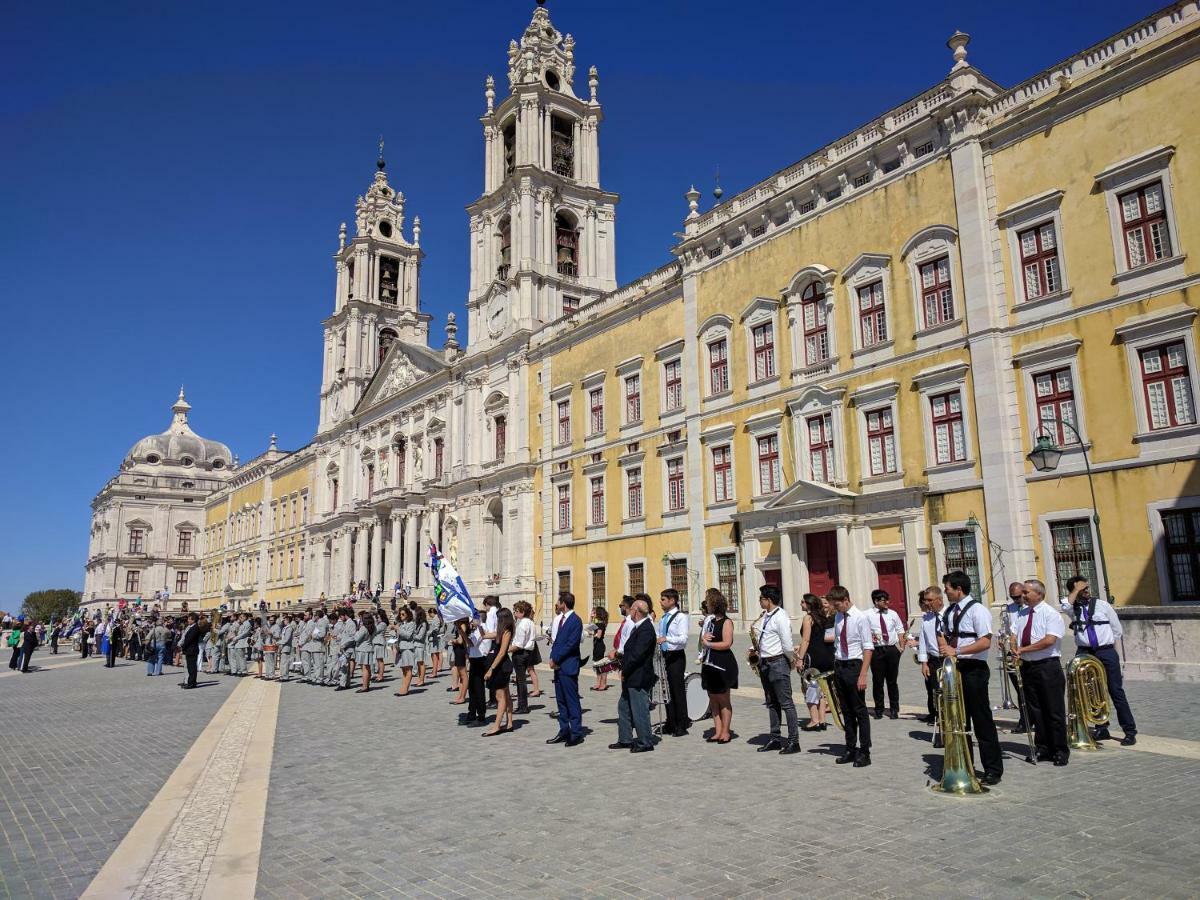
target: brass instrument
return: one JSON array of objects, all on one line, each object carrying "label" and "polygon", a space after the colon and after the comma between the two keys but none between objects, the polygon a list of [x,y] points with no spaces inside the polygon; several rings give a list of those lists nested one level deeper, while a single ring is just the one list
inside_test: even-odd
[{"label": "brass instrument", "polygon": [[984,794],[989,790],[980,784],[974,773],[972,754],[966,724],[966,713],[955,656],[946,656],[941,665],[939,676],[938,718],[944,745],[943,768],[940,781],[931,788],[935,792],[964,796]]},{"label": "brass instrument", "polygon": [[1109,721],[1109,697],[1106,674],[1102,664],[1095,657],[1085,654],[1079,654],[1072,659],[1066,668],[1068,711],[1067,717],[1068,743],[1071,749],[1093,751],[1099,749],[1089,730],[1089,726],[1106,726]]},{"label": "brass instrument", "polygon": [[749,627],[749,635],[751,643],[751,649],[747,653],[747,662],[751,669],[756,675],[759,674],[760,660],[759,643],[755,634],[754,626],[762,622],[765,612]]},{"label": "brass instrument", "polygon": [[843,713],[840,703],[840,698],[832,682],[834,675],[833,671],[823,673],[814,667],[810,667],[802,672],[802,683],[806,686],[813,684],[817,684],[825,701],[834,725],[839,730],[845,730]]},{"label": "brass instrument", "polygon": [[665,664],[665,655],[660,644],[653,652],[653,664],[655,676],[655,683],[651,691],[651,705],[656,711],[656,722],[654,727],[660,735],[664,732],[665,725],[664,717],[666,705],[671,702],[671,697]]},{"label": "brass instrument", "polygon": [[[1025,698],[1020,660],[1012,650],[1013,637],[1009,625],[1007,608],[1001,615],[1002,622],[999,636],[1000,664],[1003,702],[1000,708],[1006,709],[1017,708],[1025,727],[1028,751],[1026,761],[1036,765],[1037,756],[1033,734],[1031,720]],[[1018,702],[1014,706],[1008,698],[1008,673],[1013,675],[1017,690]]]}]

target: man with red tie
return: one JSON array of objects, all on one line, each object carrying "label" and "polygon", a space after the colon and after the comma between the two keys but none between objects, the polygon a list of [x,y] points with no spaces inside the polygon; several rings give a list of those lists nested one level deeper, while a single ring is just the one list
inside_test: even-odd
[{"label": "man with red tie", "polygon": [[575,599],[572,593],[563,591],[559,596],[556,606],[556,614],[553,630],[553,641],[550,653],[550,667],[554,672],[555,695],[558,708],[559,733],[547,741],[548,744],[564,743],[568,747],[578,746],[584,740],[581,703],[578,684],[581,661],[579,646],[582,636],[582,622],[574,612]]},{"label": "man with red tie", "polygon": [[868,615],[874,642],[874,650],[870,663],[875,719],[881,719],[883,714],[884,688],[885,682],[890,705],[889,718],[897,719],[900,706],[898,685],[899,663],[907,642],[907,636],[901,619],[889,605],[890,598],[888,592],[882,589],[876,589],[870,594],[875,610]]},{"label": "man with red tie", "polygon": [[867,675],[873,653],[873,639],[869,620],[865,612],[854,607],[846,588],[836,584],[826,596],[835,610],[834,635],[835,671],[834,685],[839,695],[845,733],[845,752],[835,761],[839,764],[852,764],[857,768],[871,765],[870,719],[865,702]]},{"label": "man with red tie", "polygon": [[1015,624],[1014,652],[1020,662],[1027,709],[1034,736],[1039,760],[1053,760],[1055,766],[1067,766],[1069,755],[1064,698],[1065,692],[1065,677],[1060,662],[1061,642],[1065,629],[1060,613],[1045,603],[1045,586],[1040,580],[1031,579],[1024,582],[1024,605]]}]

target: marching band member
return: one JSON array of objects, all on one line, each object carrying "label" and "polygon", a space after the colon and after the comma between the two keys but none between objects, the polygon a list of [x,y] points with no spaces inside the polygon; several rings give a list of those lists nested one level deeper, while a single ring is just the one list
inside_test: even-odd
[{"label": "marching band member", "polygon": [[[791,675],[794,644],[789,619],[781,607],[781,591],[775,585],[763,585],[760,589],[759,603],[763,613],[754,627],[759,657],[759,675],[769,712],[770,736],[767,742],[758,748],[758,752],[777,750],[782,754],[788,755],[800,752],[798,737],[798,720],[793,700]],[[786,745],[781,739],[781,719],[786,719],[788,732]]]},{"label": "marching band member", "polygon": [[888,714],[890,719],[897,719],[900,705],[898,683],[899,663],[907,642],[907,635],[904,629],[904,624],[898,615],[889,605],[890,597],[885,589],[872,590],[871,597],[875,610],[868,618],[875,643],[870,665],[875,719],[881,719],[883,714],[884,690],[885,682],[890,703]]},{"label": "marching band member", "polygon": [[375,626],[372,638],[372,650],[374,669],[372,680],[377,683],[381,683],[384,678],[388,648],[387,641],[389,622],[388,616],[381,606],[377,606],[375,613]]},{"label": "marching band member", "polygon": [[938,673],[941,663],[941,656],[938,641],[938,630],[944,601],[942,589],[935,584],[921,591],[922,601],[926,610],[921,620],[918,638],[918,653],[917,658],[921,665],[921,672],[926,686],[928,715],[925,724],[934,725],[937,717],[937,706],[935,694],[938,687]]},{"label": "marching band member", "polygon": [[[360,616],[358,627],[351,633],[349,628],[344,629],[343,633],[349,645],[346,652],[354,654],[356,663],[362,674],[362,685],[355,693],[369,693],[374,660],[376,621],[373,613],[364,611]],[[349,678],[346,685],[349,686]]]},{"label": "marching band member", "polygon": [[942,655],[956,656],[965,711],[979,747],[980,759],[984,772],[979,782],[986,785],[999,784],[1003,774],[1003,760],[988,693],[990,671],[987,661],[992,632],[991,614],[981,602],[971,596],[971,581],[964,571],[953,571],[943,578],[945,593],[950,605],[943,616],[939,645]]},{"label": "marching band member", "polygon": [[279,649],[279,681],[290,681],[290,668],[293,655],[293,643],[296,635],[296,631],[291,614],[285,614],[282,618],[282,624],[278,641]]},{"label": "marching band member", "polygon": [[1065,691],[1065,678],[1060,662],[1060,647],[1065,628],[1060,614],[1044,602],[1045,586],[1040,580],[1030,579],[1024,583],[1024,604],[1014,625],[1013,651],[1020,663],[1025,698],[1039,760],[1053,760],[1055,766],[1067,766],[1069,757],[1066,728]]},{"label": "marching band member", "polygon": [[839,764],[852,763],[855,768],[871,765],[871,741],[869,717],[865,701],[867,674],[872,659],[874,640],[867,614],[853,606],[848,591],[842,585],[835,585],[827,595],[836,612],[834,625],[835,683],[841,702],[845,739],[844,753],[835,761]]},{"label": "marching band member", "polygon": [[[281,633],[281,625],[274,615],[270,615],[264,638],[263,663],[259,677],[270,680],[275,677],[275,673],[278,651],[278,645]],[[268,646],[275,649],[266,650]]]},{"label": "marching band member", "polygon": [[231,645],[231,673],[240,677],[247,675],[246,663],[253,629],[248,612],[239,613],[239,619],[236,632]]},{"label": "marching band member", "polygon": [[311,627],[308,632],[308,639],[304,646],[304,650],[308,655],[310,665],[306,674],[306,681],[310,684],[321,684],[324,678],[325,652],[325,639],[330,629],[330,624],[324,608],[319,608],[312,621]]},{"label": "marching band member", "polygon": [[[1104,665],[1108,692],[1124,734],[1121,744],[1128,747],[1136,744],[1136,724],[1123,688],[1123,677],[1119,656],[1114,647],[1115,641],[1123,636],[1123,630],[1115,609],[1104,599],[1091,596],[1087,579],[1080,576],[1072,576],[1067,582],[1068,596],[1060,600],[1060,609],[1072,616],[1071,628],[1074,634],[1077,653],[1085,653],[1096,657]],[[1095,740],[1111,740],[1107,726],[1096,729]]]},{"label": "marching band member", "polygon": [[[1016,623],[1024,604],[1025,585],[1021,582],[1012,582],[1008,587],[1009,602],[1005,606],[1004,610],[1008,624],[1008,632],[1006,636],[1009,640],[1009,646],[1016,646],[1017,640]],[[1012,731],[1016,733],[1025,731],[1024,710],[1018,710],[1019,719]],[[1007,676],[1011,685],[1013,696],[1017,696],[1016,672],[1008,672]]]},{"label": "marching band member", "polygon": [[687,714],[684,681],[686,669],[686,654],[690,624],[688,615],[678,609],[679,595],[675,589],[669,588],[661,591],[660,604],[663,614],[658,630],[658,643],[664,655],[669,699],[666,705],[666,716],[665,731],[677,737],[685,736],[692,723]]},{"label": "marching band member", "polygon": [[621,696],[618,703],[618,743],[609,745],[609,749],[628,749],[634,753],[654,751],[653,736],[649,710],[650,691],[655,682],[654,655],[657,651],[656,637],[653,625],[649,621],[649,604],[643,600],[634,600],[629,608],[629,620],[624,624],[624,639],[621,645]]},{"label": "marching band member", "polygon": [[728,604],[724,596],[718,590],[709,593],[708,608],[711,618],[709,625],[702,636],[705,648],[701,677],[702,685],[708,694],[715,733],[706,740],[713,743],[728,744],[731,740],[732,707],[729,693],[738,686],[738,668],[735,655],[732,650],[733,638],[733,622],[726,617]]}]

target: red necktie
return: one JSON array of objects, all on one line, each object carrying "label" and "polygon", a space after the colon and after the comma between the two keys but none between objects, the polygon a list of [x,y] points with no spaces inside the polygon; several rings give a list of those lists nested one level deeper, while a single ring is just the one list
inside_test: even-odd
[{"label": "red necktie", "polygon": [[1030,644],[1033,619],[1033,611],[1031,608],[1028,612],[1027,618],[1021,639],[1021,646],[1027,646]]},{"label": "red necktie", "polygon": [[848,616],[843,615],[843,626],[841,634],[840,643],[843,659],[848,659],[848,643],[847,636]]},{"label": "red necktie", "polygon": [[883,644],[889,644],[889,637],[884,614],[880,612],[879,617],[881,628]]}]

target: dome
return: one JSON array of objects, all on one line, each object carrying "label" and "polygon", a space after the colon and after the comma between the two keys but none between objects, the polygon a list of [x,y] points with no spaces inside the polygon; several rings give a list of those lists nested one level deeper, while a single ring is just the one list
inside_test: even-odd
[{"label": "dome", "polygon": [[182,387],[180,394],[172,409],[174,417],[170,427],[162,433],[145,437],[138,441],[125,456],[125,464],[143,464],[219,470],[232,468],[232,453],[227,446],[219,442],[203,438],[193,432],[188,424],[187,415],[191,407],[185,399]]}]

